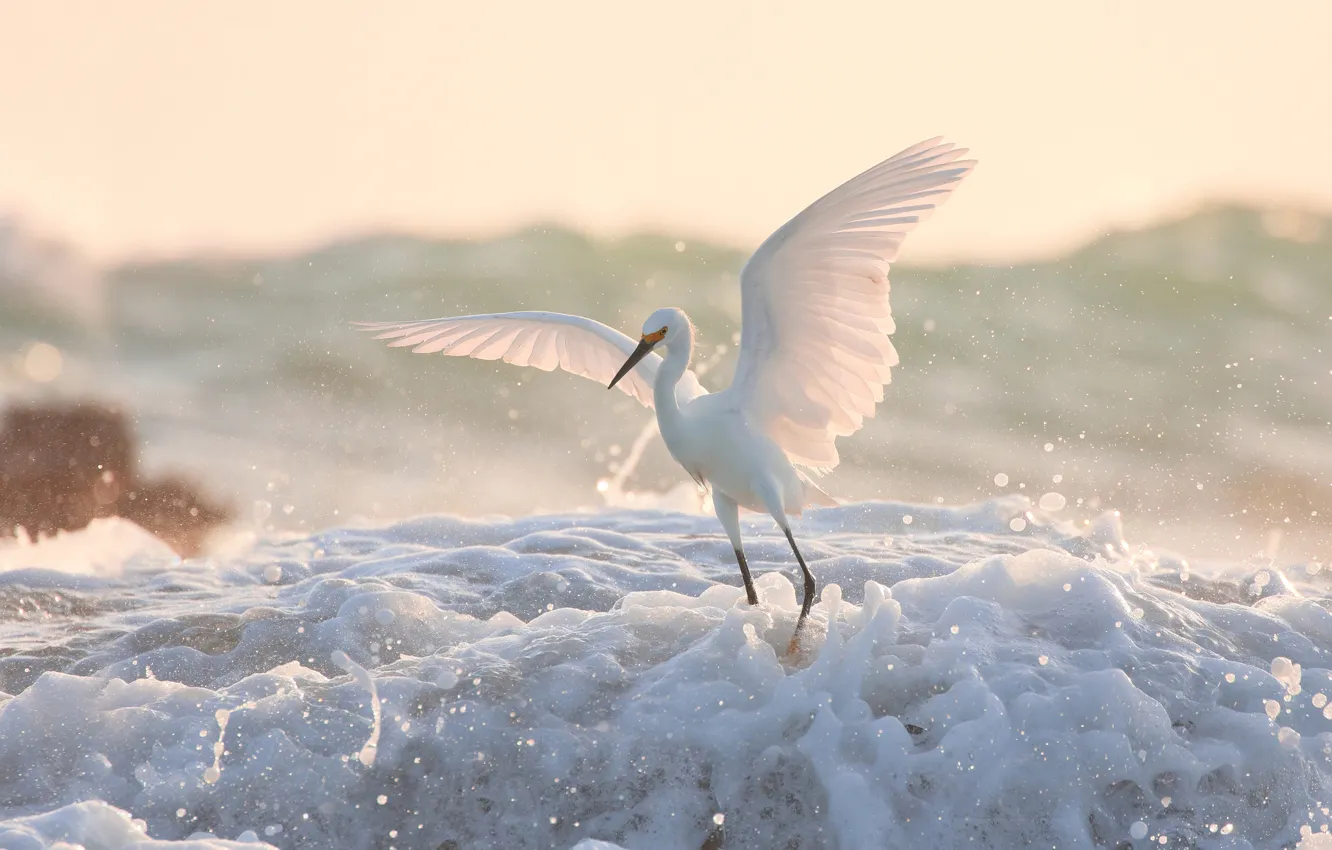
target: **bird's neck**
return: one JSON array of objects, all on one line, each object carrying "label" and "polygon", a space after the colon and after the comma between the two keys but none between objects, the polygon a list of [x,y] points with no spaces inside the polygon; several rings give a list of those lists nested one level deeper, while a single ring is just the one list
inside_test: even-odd
[{"label": "bird's neck", "polygon": [[672,342],[667,348],[666,356],[657,371],[654,382],[654,405],[658,414],[659,421],[669,421],[679,417],[680,413],[675,391],[677,385],[687,369],[692,356],[693,338],[692,329],[677,342]]}]

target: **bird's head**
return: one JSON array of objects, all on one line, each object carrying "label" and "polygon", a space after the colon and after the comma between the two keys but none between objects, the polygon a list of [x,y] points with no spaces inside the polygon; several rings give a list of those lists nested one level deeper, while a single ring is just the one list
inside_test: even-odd
[{"label": "bird's head", "polygon": [[644,323],[639,343],[609,385],[611,389],[649,353],[660,347],[670,347],[692,337],[692,325],[684,312],[677,308],[662,308],[653,312]]}]

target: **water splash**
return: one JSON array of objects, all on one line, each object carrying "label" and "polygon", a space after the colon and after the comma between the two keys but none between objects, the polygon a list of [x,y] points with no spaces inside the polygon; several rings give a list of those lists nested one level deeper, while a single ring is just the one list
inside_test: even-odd
[{"label": "water splash", "polygon": [[375,684],[367,670],[356,663],[344,651],[338,650],[331,654],[332,662],[353,677],[357,683],[369,691],[373,722],[370,737],[357,754],[357,759],[364,765],[368,767],[374,764],[377,754],[382,725],[381,708]]}]

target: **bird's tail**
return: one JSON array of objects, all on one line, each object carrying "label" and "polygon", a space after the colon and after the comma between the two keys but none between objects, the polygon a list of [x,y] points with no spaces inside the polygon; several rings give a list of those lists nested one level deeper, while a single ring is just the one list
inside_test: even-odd
[{"label": "bird's tail", "polygon": [[797,471],[803,487],[803,499],[801,507],[830,506],[836,506],[840,504],[837,500],[819,487],[802,471]]}]

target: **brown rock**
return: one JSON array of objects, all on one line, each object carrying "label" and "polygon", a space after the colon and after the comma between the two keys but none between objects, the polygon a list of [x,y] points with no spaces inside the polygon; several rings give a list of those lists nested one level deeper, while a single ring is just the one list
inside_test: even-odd
[{"label": "brown rock", "polygon": [[35,536],[82,528],[95,518],[117,515],[130,519],[165,540],[182,555],[197,554],[209,530],[228,519],[230,511],[199,494],[191,485],[177,479],[143,481],[138,478],[134,435],[124,414],[116,408],[90,403],[30,405],[6,410],[0,430],[0,536],[12,535],[18,526]]},{"label": "brown rock", "polygon": [[210,530],[231,518],[229,510],[200,496],[189,484],[174,478],[160,480],[133,483],[132,488],[122,492],[116,506],[116,513],[151,531],[178,552],[186,556],[199,553]]}]

